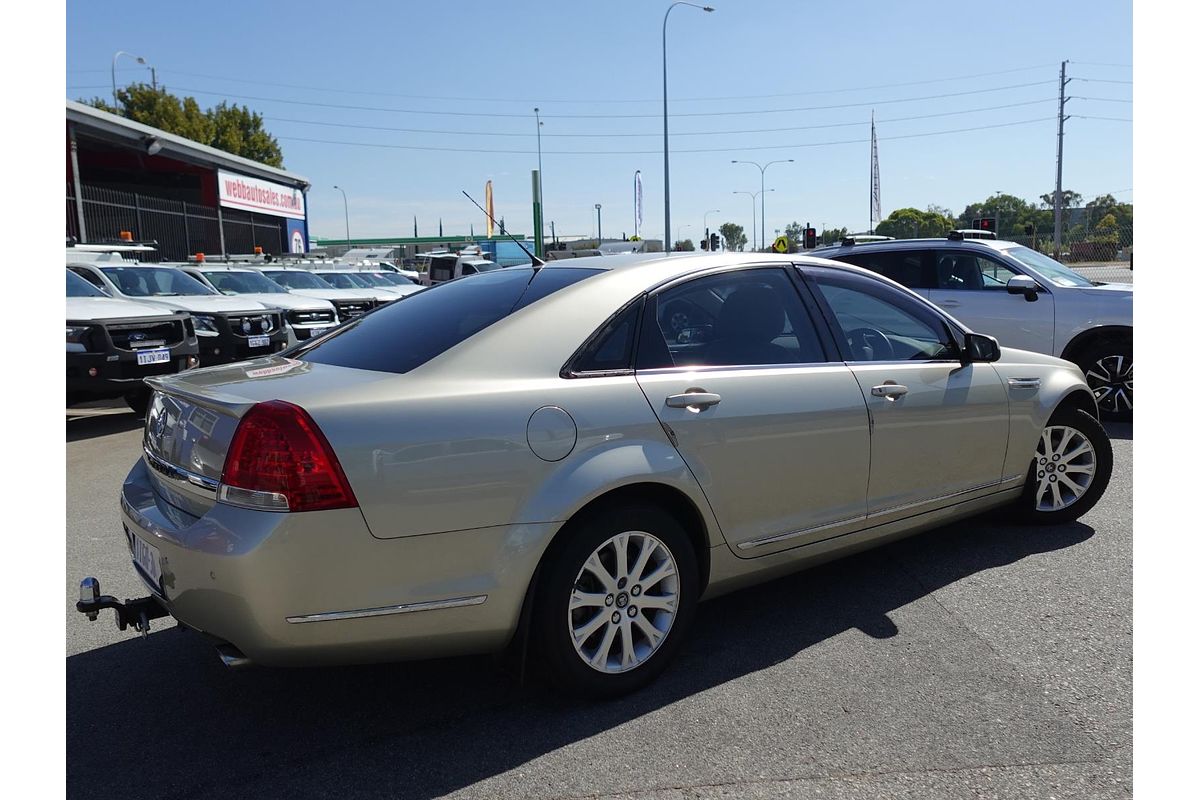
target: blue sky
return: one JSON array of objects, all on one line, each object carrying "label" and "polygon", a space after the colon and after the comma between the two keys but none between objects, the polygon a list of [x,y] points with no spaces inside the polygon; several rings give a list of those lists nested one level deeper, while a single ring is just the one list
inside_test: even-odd
[{"label": "blue sky", "polygon": [[[157,68],[160,83],[207,106],[228,98],[260,111],[283,147],[286,167],[311,179],[310,220],[313,235],[343,236],[342,186],[348,192],[353,236],[410,235],[414,213],[424,234],[434,234],[440,216],[447,232],[483,229],[483,217],[459,193],[464,188],[482,202],[484,182],[493,180],[497,212],[515,232],[532,232],[530,170],[537,166],[534,107],[541,108],[546,217],[561,235],[593,236],[600,202],[605,237],[633,234],[632,174],[641,169],[645,202],[643,236],[662,236],[662,20],[667,0],[392,3],[254,3],[159,4],[67,2],[67,98],[109,95],[112,53],[122,49],[143,56]],[[1058,61],[1071,60],[1063,187],[1132,202],[1132,123],[1132,108],[1132,13],[1130,2],[1011,2],[970,7],[959,2],[886,3],[857,0],[821,4],[782,0],[714,0],[714,14],[680,5],[671,13],[668,31],[671,132],[672,235],[700,236],[706,210],[710,227],[732,220],[750,229],[751,199],[735,191],[758,191],[759,170],[729,161],[788,159],[766,173],[768,238],[790,221],[865,230],[869,208],[869,119],[873,107],[878,127],[883,211],[938,203],[957,212],[999,190],[1030,199],[1053,189]],[[149,79],[148,70],[122,58],[117,83]]]}]

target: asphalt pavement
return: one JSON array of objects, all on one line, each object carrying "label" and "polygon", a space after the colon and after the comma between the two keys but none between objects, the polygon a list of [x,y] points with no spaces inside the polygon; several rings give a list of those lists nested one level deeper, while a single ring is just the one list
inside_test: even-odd
[{"label": "asphalt pavement", "polygon": [[110,612],[91,624],[73,610],[81,576],[96,575],[109,595],[142,596],[119,525],[116,500],[122,479],[139,453],[140,421],[122,409],[91,408],[67,413],[67,791],[69,797],[173,800],[234,797],[277,798],[618,798],[666,800],[705,798],[1127,798],[1131,789],[1132,537],[1131,425],[1110,425],[1116,461],[1107,496],[1078,523],[1054,528],[1018,527],[992,516],[950,525],[880,549],[704,603],[678,660],[656,684],[620,701],[596,704],[563,699],[487,657],[335,669],[229,671],[202,638],[160,619],[146,639],[117,631]]}]

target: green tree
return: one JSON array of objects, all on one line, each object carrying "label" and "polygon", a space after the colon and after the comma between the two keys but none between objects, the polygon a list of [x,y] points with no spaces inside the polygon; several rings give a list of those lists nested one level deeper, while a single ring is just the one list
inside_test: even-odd
[{"label": "green tree", "polygon": [[939,211],[924,211],[914,208],[905,208],[895,210],[875,227],[878,235],[891,236],[897,239],[943,237],[954,228],[955,220]]},{"label": "green tree", "polygon": [[743,226],[730,222],[721,225],[718,230],[725,241],[727,249],[733,251],[741,251],[748,241]]},{"label": "green tree", "polygon": [[694,251],[695,247],[694,242],[690,239],[685,239],[680,241],[676,241],[673,246],[673,250],[678,251]]},{"label": "green tree", "polygon": [[785,226],[784,233],[792,243],[803,243],[805,227],[794,221]]},{"label": "green tree", "polygon": [[997,219],[997,235],[1001,238],[1017,238],[1025,236],[1026,225],[1033,225],[1040,233],[1053,231],[1053,211],[1041,208],[1015,196],[1001,193],[992,196],[981,202],[968,204],[956,221],[956,228],[969,229],[976,218],[993,217]]},{"label": "green tree", "polygon": [[849,231],[845,226],[840,228],[826,228],[820,233],[819,238],[822,245],[826,245],[838,243],[843,239],[848,236]]},{"label": "green tree", "polygon": [[193,97],[180,98],[169,93],[165,87],[154,88],[145,84],[135,84],[117,91],[117,107],[100,97],[86,102],[95,107],[127,118],[213,147],[275,167],[283,167],[282,152],[277,140],[264,129],[262,117],[248,108],[223,103],[205,112]]},{"label": "green tree", "polygon": [[[1077,192],[1069,190],[1062,190],[1063,208],[1076,207],[1082,199],[1082,195]],[[1054,205],[1054,191],[1039,196],[1043,205],[1048,208],[1053,209]]]}]

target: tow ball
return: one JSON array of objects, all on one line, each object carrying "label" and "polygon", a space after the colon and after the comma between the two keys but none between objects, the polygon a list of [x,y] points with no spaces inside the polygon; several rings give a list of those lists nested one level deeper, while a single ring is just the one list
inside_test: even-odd
[{"label": "tow ball", "polygon": [[91,621],[96,621],[101,610],[110,608],[114,610],[118,629],[123,631],[131,627],[145,637],[150,630],[150,620],[170,615],[168,611],[158,599],[152,596],[130,600],[121,601],[114,597],[101,594],[100,583],[95,577],[85,577],[80,584],[80,598],[76,605],[76,610],[82,613]]}]

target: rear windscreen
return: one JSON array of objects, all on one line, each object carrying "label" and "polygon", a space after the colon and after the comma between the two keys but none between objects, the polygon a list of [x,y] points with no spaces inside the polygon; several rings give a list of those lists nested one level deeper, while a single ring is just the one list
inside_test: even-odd
[{"label": "rear windscreen", "polygon": [[599,273],[600,269],[542,268],[536,272],[530,268],[513,267],[443,283],[367,314],[328,338],[296,351],[295,357],[305,361],[366,370],[404,373],[416,368],[519,309],[560,289]]}]

